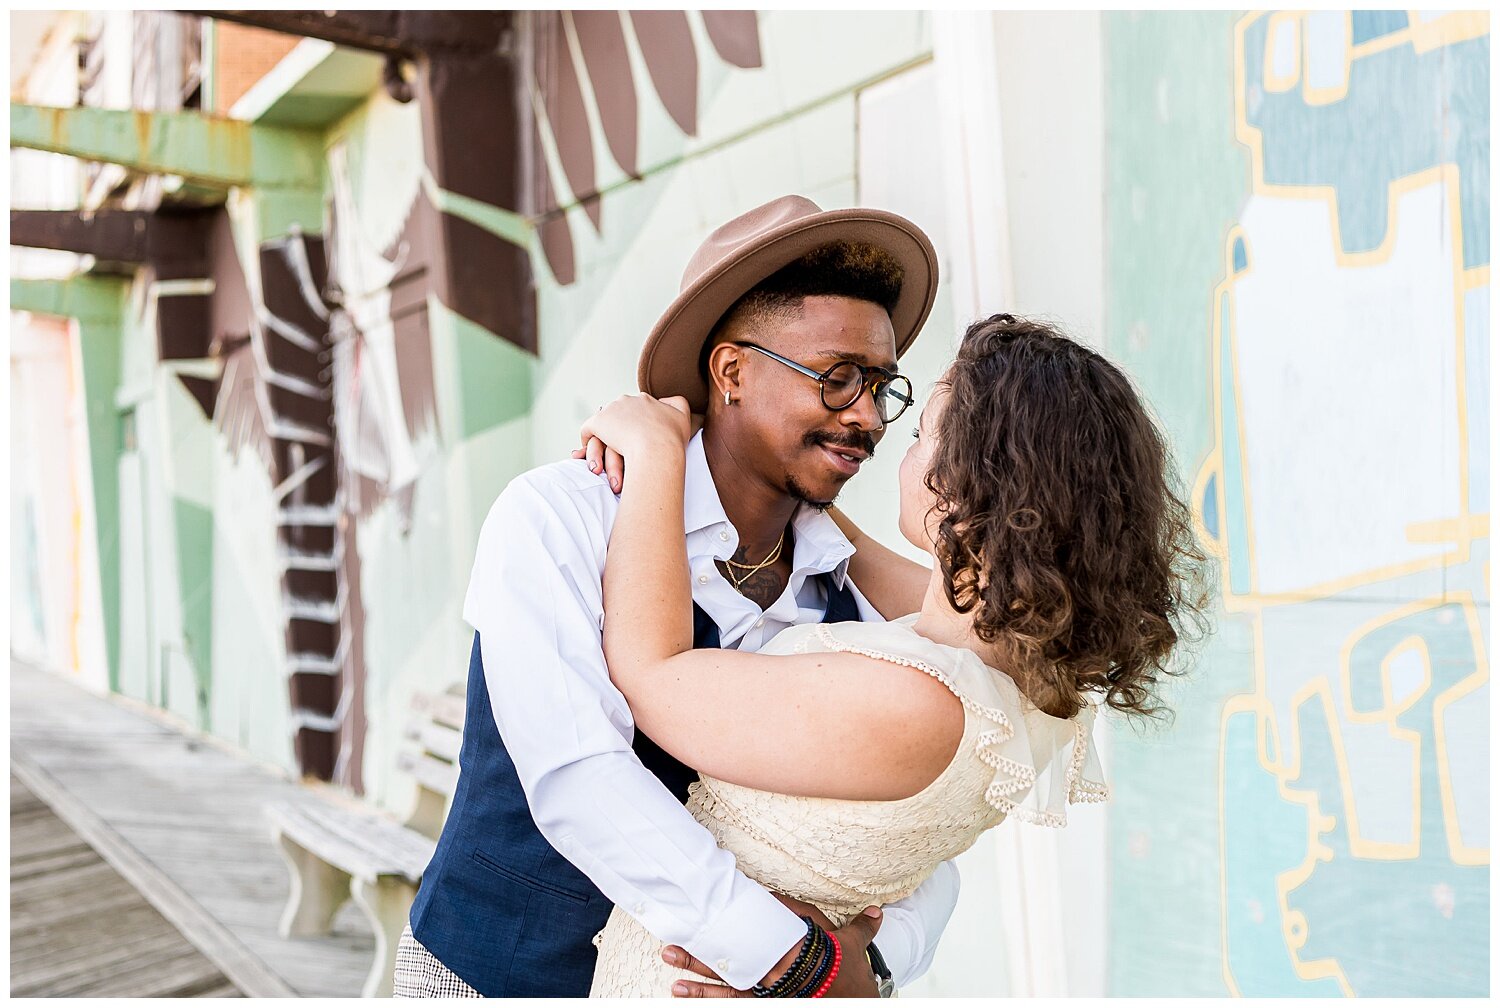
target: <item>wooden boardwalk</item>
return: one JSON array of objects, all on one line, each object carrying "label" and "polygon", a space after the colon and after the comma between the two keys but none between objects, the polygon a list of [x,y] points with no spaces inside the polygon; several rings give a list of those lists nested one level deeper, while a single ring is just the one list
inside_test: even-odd
[{"label": "wooden boardwalk", "polygon": [[10,995],[14,997],[242,997],[226,977],[46,805],[11,776],[11,954]]},{"label": "wooden boardwalk", "polygon": [[[262,809],[268,801],[309,801],[308,788],[217,744],[173,727],[164,718],[127,701],[96,695],[62,678],[12,660],[11,699],[11,772],[156,910],[245,996],[357,997],[374,955],[374,938],[362,914],[351,902],[342,909],[328,938],[285,940],[275,932],[289,889],[288,872],[272,842]],[[83,913],[94,894],[90,883],[58,889],[54,899]],[[15,845],[21,821],[12,819],[12,841]],[[83,856],[75,844],[61,859]],[[13,909],[13,957],[19,946]],[[60,947],[68,944],[54,929]]]}]

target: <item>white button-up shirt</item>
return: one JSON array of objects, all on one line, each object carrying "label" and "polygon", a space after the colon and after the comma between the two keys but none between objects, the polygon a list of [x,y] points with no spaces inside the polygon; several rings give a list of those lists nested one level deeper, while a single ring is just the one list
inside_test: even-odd
[{"label": "white button-up shirt", "polygon": [[[803,923],[768,892],[738,871],[735,862],[632,752],[633,719],[625,698],[610,681],[602,650],[602,572],[619,498],[579,459],[539,467],[514,479],[496,501],[482,526],[463,616],[479,633],[491,708],[540,832],[614,903],[628,910],[659,940],[685,947],[740,990],[757,983],[806,932]],[[757,650],[787,626],[821,620],[827,603],[816,575],[827,571],[842,588],[853,547],[827,515],[802,506],[794,517],[793,573],[784,593],[764,612],[722,577],[714,562],[734,556],[739,535],[728,521],[708,467],[700,434],[688,444],[685,492],[685,534],[695,602],[717,623],[722,647]],[[899,987],[924,973],[957,898],[957,870],[947,862],[910,898],[886,907],[877,941]],[[862,619],[882,618],[850,583]]]}]

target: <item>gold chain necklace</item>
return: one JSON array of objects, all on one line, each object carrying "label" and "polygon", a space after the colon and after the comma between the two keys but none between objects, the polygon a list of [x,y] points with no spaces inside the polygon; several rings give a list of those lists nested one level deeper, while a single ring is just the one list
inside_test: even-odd
[{"label": "gold chain necklace", "polygon": [[727,566],[741,569],[746,572],[742,577],[736,578],[734,571],[727,571],[729,578],[737,590],[753,576],[758,571],[772,564],[778,560],[784,544],[785,529],[780,536],[778,542],[770,555],[760,563],[752,566],[738,563],[728,558],[722,561]]}]

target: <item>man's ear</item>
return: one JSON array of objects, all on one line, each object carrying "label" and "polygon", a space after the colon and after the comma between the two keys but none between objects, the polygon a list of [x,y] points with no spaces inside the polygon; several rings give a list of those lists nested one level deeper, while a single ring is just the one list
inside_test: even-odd
[{"label": "man's ear", "polygon": [[737,393],[740,387],[741,366],[743,361],[743,351],[731,342],[723,342],[711,349],[708,360],[708,379],[711,391],[710,398],[722,400],[725,390]]}]

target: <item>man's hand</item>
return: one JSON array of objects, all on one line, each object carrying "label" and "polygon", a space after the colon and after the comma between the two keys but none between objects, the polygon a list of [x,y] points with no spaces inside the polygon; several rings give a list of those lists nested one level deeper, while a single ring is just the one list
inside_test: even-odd
[{"label": "man's hand", "polygon": [[[841,929],[833,930],[830,922],[816,907],[779,894],[774,894],[797,914],[809,917],[836,937],[842,950],[842,962],[838,975],[824,997],[878,997],[876,980],[865,951],[877,933],[882,920],[880,908],[871,906]],[[672,997],[738,998],[755,996],[749,991],[739,991],[720,982],[712,983],[679,979],[673,984]],[[689,971],[713,981],[720,981],[720,977],[712,970],[678,946],[667,946],[662,953],[663,960],[669,964]]]}]

